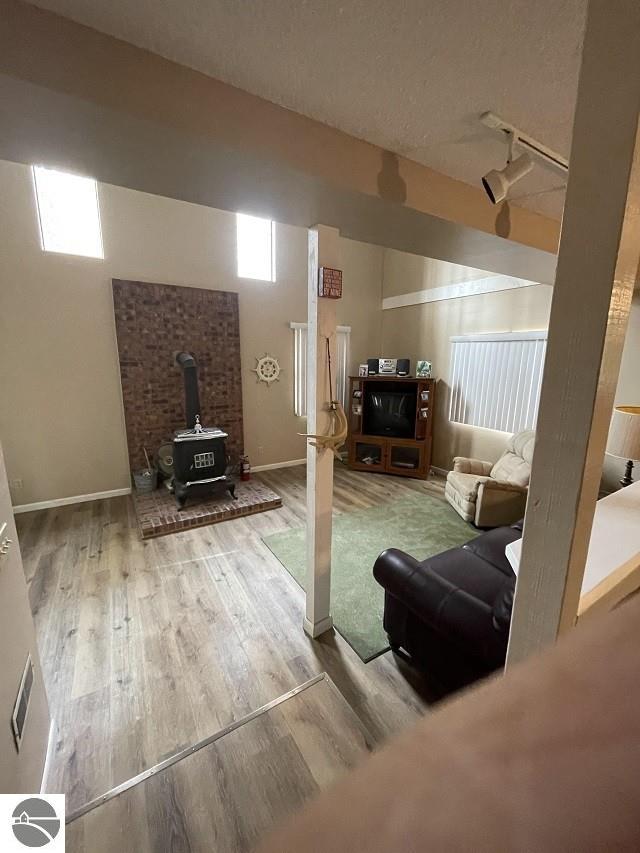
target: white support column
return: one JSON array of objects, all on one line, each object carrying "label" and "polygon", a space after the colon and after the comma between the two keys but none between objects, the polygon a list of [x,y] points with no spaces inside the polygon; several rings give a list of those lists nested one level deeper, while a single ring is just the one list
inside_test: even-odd
[{"label": "white support column", "polygon": [[[337,366],[336,357],[336,300],[318,297],[318,273],[321,266],[340,268],[340,249],[339,230],[319,224],[308,231],[308,343],[307,368],[307,433],[327,433],[330,424],[329,403],[331,398],[326,351],[326,337],[330,339],[334,392]],[[333,476],[334,455],[331,450],[317,448],[307,444],[307,559],[305,633],[314,638],[332,628],[330,604]]]},{"label": "white support column", "polygon": [[633,289],[640,258],[640,158],[638,128],[640,100],[640,5],[637,0],[591,0],[589,5],[572,142],[569,177],[550,323],[534,460],[507,660],[509,666],[552,642],[575,623],[611,413]]}]

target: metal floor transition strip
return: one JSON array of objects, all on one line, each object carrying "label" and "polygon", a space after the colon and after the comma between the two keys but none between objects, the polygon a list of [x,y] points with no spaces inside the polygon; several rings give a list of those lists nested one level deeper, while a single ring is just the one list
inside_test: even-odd
[{"label": "metal floor transition strip", "polygon": [[90,801],[70,813],[65,820],[69,824],[112,799],[127,791],[140,783],[204,748],[289,699],[325,679],[333,689],[337,689],[327,674],[323,672],[278,697],[213,734],[191,746],[177,752],[168,758],[109,790],[104,794]]}]

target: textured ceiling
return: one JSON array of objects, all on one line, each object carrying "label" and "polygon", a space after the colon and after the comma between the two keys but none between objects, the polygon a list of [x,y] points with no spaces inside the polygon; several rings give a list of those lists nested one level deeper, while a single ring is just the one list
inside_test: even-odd
[{"label": "textured ceiling", "polygon": [[[568,156],[586,0],[341,0],[243,0],[37,0],[41,6],[149,50],[467,182],[476,184],[487,169],[504,165],[505,143],[478,122],[479,113],[489,109]],[[561,175],[539,166],[513,190],[513,202],[559,218],[564,198]]]}]

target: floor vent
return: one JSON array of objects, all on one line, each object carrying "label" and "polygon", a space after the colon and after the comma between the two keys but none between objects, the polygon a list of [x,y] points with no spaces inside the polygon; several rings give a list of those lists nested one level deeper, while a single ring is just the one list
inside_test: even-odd
[{"label": "floor vent", "polygon": [[22,742],[34,677],[34,670],[31,656],[29,653],[25,666],[12,716],[12,725],[16,746],[19,752]]}]

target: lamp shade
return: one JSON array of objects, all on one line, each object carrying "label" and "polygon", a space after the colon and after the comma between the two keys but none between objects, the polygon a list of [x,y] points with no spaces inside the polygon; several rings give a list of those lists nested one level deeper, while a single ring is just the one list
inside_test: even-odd
[{"label": "lamp shade", "polygon": [[640,460],[640,406],[619,406],[614,409],[609,434],[607,446],[607,453],[628,460]]}]

